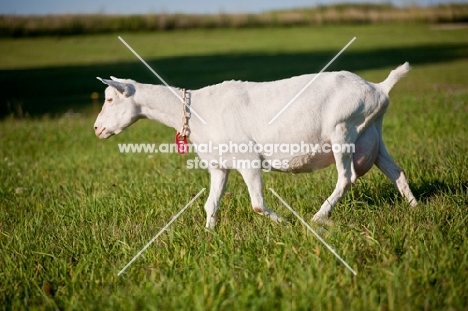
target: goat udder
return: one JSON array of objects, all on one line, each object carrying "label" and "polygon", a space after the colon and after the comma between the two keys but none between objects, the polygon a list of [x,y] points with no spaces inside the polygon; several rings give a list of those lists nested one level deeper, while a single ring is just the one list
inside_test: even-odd
[{"label": "goat udder", "polygon": [[356,142],[355,147],[355,152],[353,156],[354,169],[358,177],[362,176],[370,170],[374,163],[378,155],[379,151],[380,139],[379,135],[377,131],[374,127],[372,127],[365,130],[361,135]]}]

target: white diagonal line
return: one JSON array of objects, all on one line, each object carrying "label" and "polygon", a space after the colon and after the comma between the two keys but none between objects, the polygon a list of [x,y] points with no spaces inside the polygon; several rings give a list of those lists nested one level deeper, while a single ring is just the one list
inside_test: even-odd
[{"label": "white diagonal line", "polygon": [[172,87],[168,85],[162,77],[147,64],[143,58],[141,58],[137,52],[133,50],[131,46],[127,44],[125,40],[119,36],[119,40],[140,60],[162,83],[180,100],[182,101],[187,108],[188,109],[197,117],[198,117],[201,122],[206,125],[207,124],[196,112],[193,108],[188,106],[182,98]]},{"label": "white diagonal line", "polygon": [[133,258],[117,275],[118,276],[124,272],[144,251],[165,231],[189,206],[204,192],[206,188],[203,188],[197,195],[188,202],[186,206],[179,211],[166,225],[166,226],[159,231],[143,248],[143,249],[138,252]]},{"label": "white diagonal line", "polygon": [[357,275],[357,273],[339,256],[334,249],[321,238],[307,223],[277,194],[272,188],[268,188],[286,207],[304,224],[308,230],[312,232],[320,242],[322,242],[349,270],[355,275]]},{"label": "white diagonal line", "polygon": [[317,74],[314,77],[309,83],[305,86],[289,101],[287,105],[282,108],[268,123],[269,124],[270,124],[276,120],[295,100],[311,85],[330,64],[356,39],[356,37],[354,37],[332,60]]}]

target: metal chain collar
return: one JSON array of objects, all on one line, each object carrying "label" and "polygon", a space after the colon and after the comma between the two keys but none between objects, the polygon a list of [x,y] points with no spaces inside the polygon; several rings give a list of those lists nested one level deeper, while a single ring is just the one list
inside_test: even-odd
[{"label": "metal chain collar", "polygon": [[182,123],[183,123],[182,127],[180,131],[180,138],[187,138],[189,137],[191,132],[190,129],[189,124],[189,120],[191,117],[190,105],[191,101],[191,93],[185,89],[182,89],[183,95],[183,102],[184,102],[182,106],[183,112]]}]

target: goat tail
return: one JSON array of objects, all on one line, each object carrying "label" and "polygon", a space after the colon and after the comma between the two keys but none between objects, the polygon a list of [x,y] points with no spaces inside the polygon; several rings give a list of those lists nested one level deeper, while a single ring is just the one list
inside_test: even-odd
[{"label": "goat tail", "polygon": [[405,62],[405,63],[396,68],[396,69],[392,70],[386,80],[385,80],[379,84],[383,91],[388,95],[390,91],[395,84],[397,82],[408,73],[411,69],[411,67],[408,62]]}]

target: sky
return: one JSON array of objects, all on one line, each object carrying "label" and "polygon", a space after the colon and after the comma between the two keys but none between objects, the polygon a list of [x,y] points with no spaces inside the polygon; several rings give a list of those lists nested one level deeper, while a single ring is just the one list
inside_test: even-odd
[{"label": "sky", "polygon": [[[361,2],[357,0],[259,0],[255,1],[251,0],[233,0],[229,1],[215,0],[159,0],[155,1],[147,0],[48,0],[4,0],[0,2],[0,14],[13,14],[26,15],[37,14],[41,15],[48,14],[79,14],[83,13],[126,14],[172,13],[214,14],[219,13],[256,13],[270,10],[309,7],[320,5],[332,4],[348,2]],[[414,4],[422,6],[455,2],[468,3],[468,0],[365,0],[366,3],[391,3],[398,6],[402,6]]]}]

